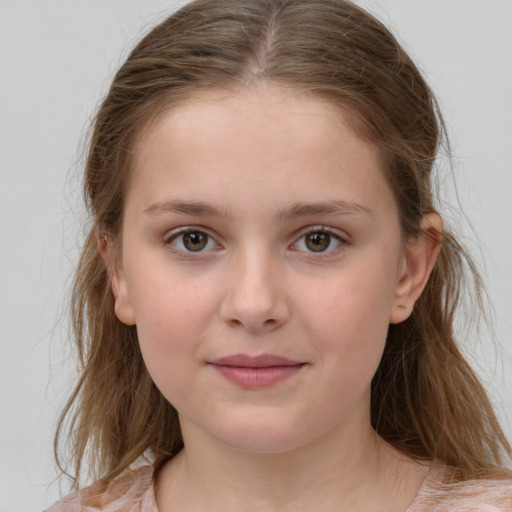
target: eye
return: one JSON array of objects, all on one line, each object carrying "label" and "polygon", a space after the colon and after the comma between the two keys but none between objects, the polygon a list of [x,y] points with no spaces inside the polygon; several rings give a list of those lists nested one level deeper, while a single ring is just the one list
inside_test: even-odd
[{"label": "eye", "polygon": [[309,231],[304,235],[299,238],[297,242],[293,245],[293,249],[313,253],[327,253],[333,251],[339,247],[345,242],[342,237],[324,228],[316,228]]},{"label": "eye", "polygon": [[213,249],[219,245],[213,240],[213,238],[203,231],[196,229],[186,229],[176,233],[172,234],[166,239],[166,243],[183,252],[193,253],[196,252],[204,252]]}]

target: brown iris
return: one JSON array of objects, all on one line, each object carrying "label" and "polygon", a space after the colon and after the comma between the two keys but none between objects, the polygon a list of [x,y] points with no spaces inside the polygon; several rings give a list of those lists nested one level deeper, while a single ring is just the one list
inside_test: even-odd
[{"label": "brown iris", "polygon": [[320,252],[324,251],[329,247],[331,240],[331,235],[328,233],[319,231],[321,232],[314,232],[309,234],[305,236],[305,243],[309,250],[316,252]]},{"label": "brown iris", "polygon": [[183,244],[187,250],[192,252],[196,252],[204,249],[207,244],[208,240],[208,236],[206,234],[199,231],[191,231],[183,234]]}]

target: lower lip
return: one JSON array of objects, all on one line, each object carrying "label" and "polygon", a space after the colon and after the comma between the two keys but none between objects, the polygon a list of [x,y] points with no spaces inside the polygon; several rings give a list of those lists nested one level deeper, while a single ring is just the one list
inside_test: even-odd
[{"label": "lower lip", "polygon": [[264,367],[255,368],[220,365],[211,365],[228,380],[242,387],[249,388],[260,388],[269,387],[286,380],[295,375],[301,370],[304,364],[282,366]]}]

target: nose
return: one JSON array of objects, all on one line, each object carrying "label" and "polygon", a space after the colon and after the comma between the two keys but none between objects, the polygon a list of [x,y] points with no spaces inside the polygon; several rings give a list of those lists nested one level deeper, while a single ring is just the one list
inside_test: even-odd
[{"label": "nose", "polygon": [[253,333],[262,333],[274,331],[286,323],[290,315],[285,292],[286,287],[284,283],[283,274],[270,256],[252,251],[248,251],[229,266],[229,272],[225,284],[226,288],[221,307],[221,316],[223,321],[233,327],[242,327]]}]

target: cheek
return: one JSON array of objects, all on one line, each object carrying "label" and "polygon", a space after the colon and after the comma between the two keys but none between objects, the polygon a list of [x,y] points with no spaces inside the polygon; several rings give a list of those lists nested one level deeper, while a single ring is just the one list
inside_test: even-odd
[{"label": "cheek", "polygon": [[371,331],[374,327],[378,330],[387,330],[390,314],[394,299],[394,282],[390,277],[384,278],[382,277],[391,273],[382,268],[377,268],[372,272],[365,269],[359,271],[352,269],[316,282],[311,282],[307,287],[308,293],[303,295],[301,303],[302,315],[309,318],[315,325],[324,326],[327,330],[337,331],[340,335],[350,332],[354,333]]},{"label": "cheek", "polygon": [[394,289],[392,279],[382,279],[384,269],[377,267],[374,272],[363,271],[359,272],[354,269],[349,275],[340,275],[338,279],[331,279],[323,283],[322,287],[310,287],[310,293],[305,296],[301,306],[301,315],[304,320],[303,326],[310,338],[314,340],[319,357],[324,365],[330,369],[329,373],[337,383],[341,382],[343,386],[369,384],[379,364],[386,341]]},{"label": "cheek", "polygon": [[142,329],[164,334],[162,330],[166,329],[180,339],[208,318],[215,306],[215,288],[209,285],[207,279],[187,279],[182,273],[170,271],[165,266],[161,268],[154,266],[152,271],[141,273],[132,272],[133,279],[130,284],[130,294],[134,308],[137,326]]},{"label": "cheek", "polygon": [[155,382],[159,386],[163,376],[178,376],[188,363],[194,363],[199,354],[198,349],[201,345],[215,312],[216,300],[206,283],[196,285],[188,279],[186,283],[180,278],[163,279],[161,273],[156,273],[156,277],[146,275],[145,279],[132,284],[137,333],[142,354],[147,367]]}]

